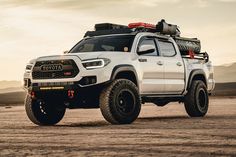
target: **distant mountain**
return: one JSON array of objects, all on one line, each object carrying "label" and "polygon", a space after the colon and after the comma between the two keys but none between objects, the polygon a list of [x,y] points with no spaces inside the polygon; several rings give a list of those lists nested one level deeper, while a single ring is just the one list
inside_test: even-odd
[{"label": "distant mountain", "polygon": [[0,106],[5,106],[17,104],[21,104],[21,106],[24,102],[25,97],[26,93],[24,92],[12,92],[10,93],[0,93]]},{"label": "distant mountain", "polygon": [[236,63],[234,63],[227,65],[215,66],[214,69],[214,78],[216,81],[217,82],[236,82]]},{"label": "distant mountain", "polygon": [[23,87],[10,87],[12,88],[8,88],[0,89],[0,94],[5,93],[19,92],[24,92],[24,91]]},{"label": "distant mountain", "polygon": [[0,89],[15,88],[21,88],[23,86],[21,81],[0,81]]},{"label": "distant mountain", "polygon": [[1,105],[18,104],[23,104],[26,93],[26,92],[23,88],[22,82],[20,81],[0,81],[0,107]]},{"label": "distant mountain", "polygon": [[212,95],[215,96],[236,96],[236,84],[235,82],[231,82],[229,83],[216,83],[215,88],[212,92]]}]

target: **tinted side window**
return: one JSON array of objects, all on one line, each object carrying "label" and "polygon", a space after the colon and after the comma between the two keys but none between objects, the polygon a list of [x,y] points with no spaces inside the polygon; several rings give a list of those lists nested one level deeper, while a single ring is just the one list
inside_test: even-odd
[{"label": "tinted side window", "polygon": [[152,53],[142,55],[145,56],[157,56],[158,53],[157,52],[156,46],[155,42],[153,38],[143,38],[142,40],[141,38],[138,48],[139,51],[139,47],[142,45],[153,45],[155,47],[155,51]]},{"label": "tinted side window", "polygon": [[165,41],[163,41],[159,40],[158,42],[160,50],[162,56],[166,57],[170,57],[175,55],[176,53],[174,46],[171,42]]}]

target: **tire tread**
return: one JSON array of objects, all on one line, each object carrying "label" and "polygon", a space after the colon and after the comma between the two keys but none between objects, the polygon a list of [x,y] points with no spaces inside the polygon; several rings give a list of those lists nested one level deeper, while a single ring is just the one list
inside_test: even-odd
[{"label": "tire tread", "polygon": [[[100,109],[103,116],[106,120],[112,124],[119,124],[123,123],[115,119],[114,114],[113,116],[109,103],[110,105],[110,95],[114,95],[112,94],[116,91],[113,90],[117,88],[116,87],[121,85],[122,84],[126,84],[126,86],[131,86],[133,89],[134,87],[137,92],[138,90],[138,89],[136,85],[131,81],[126,79],[119,79],[115,80],[107,87],[101,92],[100,98],[99,101],[100,99],[99,105],[100,103]],[[139,104],[140,102],[140,96],[138,102]]]}]

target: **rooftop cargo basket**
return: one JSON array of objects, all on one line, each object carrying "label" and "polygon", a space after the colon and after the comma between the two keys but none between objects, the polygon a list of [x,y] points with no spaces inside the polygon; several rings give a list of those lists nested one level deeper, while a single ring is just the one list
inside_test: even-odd
[{"label": "rooftop cargo basket", "polygon": [[135,23],[131,23],[127,26],[123,25],[108,23],[104,23],[96,24],[95,27],[95,31],[87,31],[85,35],[85,37],[89,37],[96,36],[114,34],[120,34],[144,32],[151,32],[173,37],[173,38],[176,42],[182,55],[188,55],[189,51],[191,51],[197,54],[201,54],[201,45],[200,41],[196,38],[188,38],[180,37],[181,32],[180,31],[178,26],[177,25],[169,24],[163,19],[156,24],[157,25],[147,23],[139,22]]},{"label": "rooftop cargo basket", "polygon": [[124,25],[115,24],[109,23],[101,23],[99,24],[95,24],[95,31],[105,30],[118,29],[127,29],[128,27]]}]

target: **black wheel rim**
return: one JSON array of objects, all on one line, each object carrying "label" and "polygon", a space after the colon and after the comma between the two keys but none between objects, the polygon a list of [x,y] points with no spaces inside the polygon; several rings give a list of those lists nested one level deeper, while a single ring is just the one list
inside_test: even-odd
[{"label": "black wheel rim", "polygon": [[204,89],[200,89],[198,95],[198,100],[197,98],[199,106],[199,107],[204,110],[206,108],[207,102],[207,97],[206,93]]},{"label": "black wheel rim", "polygon": [[37,99],[36,105],[37,105],[39,109],[38,110],[41,114],[45,115],[49,114],[47,113],[48,111],[48,109],[46,105],[46,102],[40,99],[38,101]]},{"label": "black wheel rim", "polygon": [[118,93],[116,101],[116,105],[118,110],[121,114],[126,115],[132,114],[135,109],[135,105],[136,103],[134,93],[129,90],[126,89],[122,90]]}]

